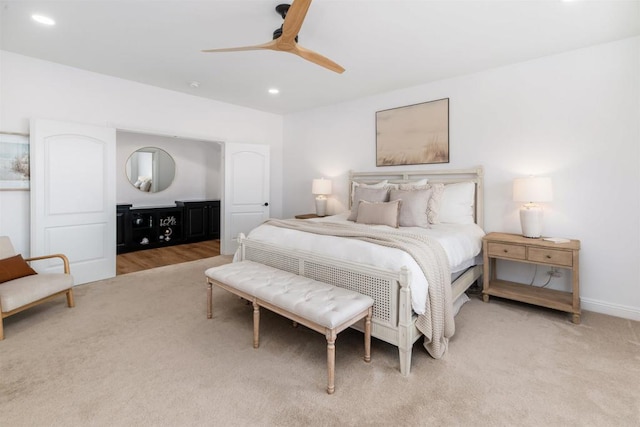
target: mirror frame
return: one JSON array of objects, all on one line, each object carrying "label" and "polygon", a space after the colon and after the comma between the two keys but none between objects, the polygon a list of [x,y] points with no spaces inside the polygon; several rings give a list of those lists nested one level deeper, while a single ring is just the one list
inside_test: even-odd
[{"label": "mirror frame", "polygon": [[145,193],[155,193],[163,191],[169,188],[175,180],[175,175],[176,163],[172,156],[164,149],[157,147],[147,146],[135,150],[127,159],[125,166],[125,172],[128,182],[135,188]]}]

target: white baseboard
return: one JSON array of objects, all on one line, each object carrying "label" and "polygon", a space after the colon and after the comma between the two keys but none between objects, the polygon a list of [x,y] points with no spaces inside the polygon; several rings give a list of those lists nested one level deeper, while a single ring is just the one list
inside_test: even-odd
[{"label": "white baseboard", "polygon": [[613,304],[597,300],[581,297],[581,307],[583,310],[596,312],[622,318],[638,321],[640,321],[640,308],[616,304]]}]

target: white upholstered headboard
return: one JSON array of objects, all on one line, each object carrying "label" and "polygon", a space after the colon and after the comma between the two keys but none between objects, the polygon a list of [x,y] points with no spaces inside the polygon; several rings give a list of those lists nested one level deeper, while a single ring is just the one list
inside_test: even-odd
[{"label": "white upholstered headboard", "polygon": [[443,183],[474,182],[476,191],[475,192],[474,215],[476,224],[483,228],[483,167],[481,166],[475,168],[469,169],[449,170],[445,169],[413,171],[363,172],[358,172],[350,171],[349,176],[349,209],[351,205],[353,187],[352,182],[371,184],[384,180],[399,184],[417,180],[427,178],[429,183]]}]

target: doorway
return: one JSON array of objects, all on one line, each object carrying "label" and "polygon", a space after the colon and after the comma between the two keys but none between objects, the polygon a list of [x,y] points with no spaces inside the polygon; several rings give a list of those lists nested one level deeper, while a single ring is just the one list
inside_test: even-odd
[{"label": "doorway", "polygon": [[[178,215],[185,215],[175,201],[193,201],[200,206],[203,200],[217,198],[216,204],[221,208],[220,220],[208,224],[220,224],[218,232],[222,248],[207,254],[213,256],[219,253],[232,254],[237,236],[241,233],[247,234],[269,216],[269,168],[269,145],[218,142],[149,134],[141,132],[47,120],[35,119],[31,124],[31,144],[34,153],[44,150],[45,142],[57,142],[48,145],[49,155],[33,157],[50,162],[34,169],[44,172],[37,178],[33,173],[31,197],[31,227],[32,247],[43,253],[68,253],[70,264],[77,267],[75,276],[77,285],[115,276],[116,272],[116,241],[121,234],[116,232],[117,205],[126,204],[153,211],[147,214],[148,228],[153,230],[148,239],[141,238],[138,242],[142,245],[170,237],[171,245],[186,242],[164,229],[159,233],[158,227],[174,226]],[[162,144],[174,154],[175,180],[165,189],[154,192],[140,189],[127,173],[127,161],[133,152],[143,147],[151,147]],[[90,238],[77,227],[66,234],[60,232],[61,227],[49,233],[50,223],[33,214],[44,211],[52,213],[45,203],[55,199],[55,207],[69,216],[87,213],[101,215],[88,223],[99,238]],[[87,257],[104,262],[104,268],[91,268],[85,261]],[[56,173],[55,187],[41,179],[52,170]],[[157,216],[170,210],[175,217]],[[68,234],[74,232],[81,236],[71,239]],[[157,174],[152,165],[151,180]],[[45,251],[37,245],[44,241]],[[228,157],[224,163],[223,149]],[[169,246],[156,243],[155,247]]]},{"label": "doorway", "polygon": [[[222,199],[222,143],[216,142],[122,130],[116,130],[116,198],[118,204],[128,204],[134,207],[150,207],[175,206],[177,200],[201,201]],[[134,251],[120,251],[116,258],[116,275],[122,274],[220,255],[220,238],[195,242],[189,242],[173,245],[175,238],[170,246],[150,245]],[[156,151],[164,153],[167,158],[165,162],[149,166],[147,172],[141,173],[142,169],[136,166],[139,154]],[[154,185],[161,180],[167,181],[164,171],[166,164],[170,164],[170,181],[158,188]],[[180,228],[178,238],[186,240],[186,229]],[[148,179],[152,185],[135,185]]]}]

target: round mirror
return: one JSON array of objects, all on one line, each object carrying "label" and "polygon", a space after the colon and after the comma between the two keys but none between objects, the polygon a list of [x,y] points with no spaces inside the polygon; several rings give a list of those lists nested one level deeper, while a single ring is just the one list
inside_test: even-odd
[{"label": "round mirror", "polygon": [[165,151],[156,147],[145,147],[135,151],[128,159],[126,165],[126,172],[129,182],[139,191],[152,193],[162,191],[168,188],[173,181],[175,174],[175,160]]}]

